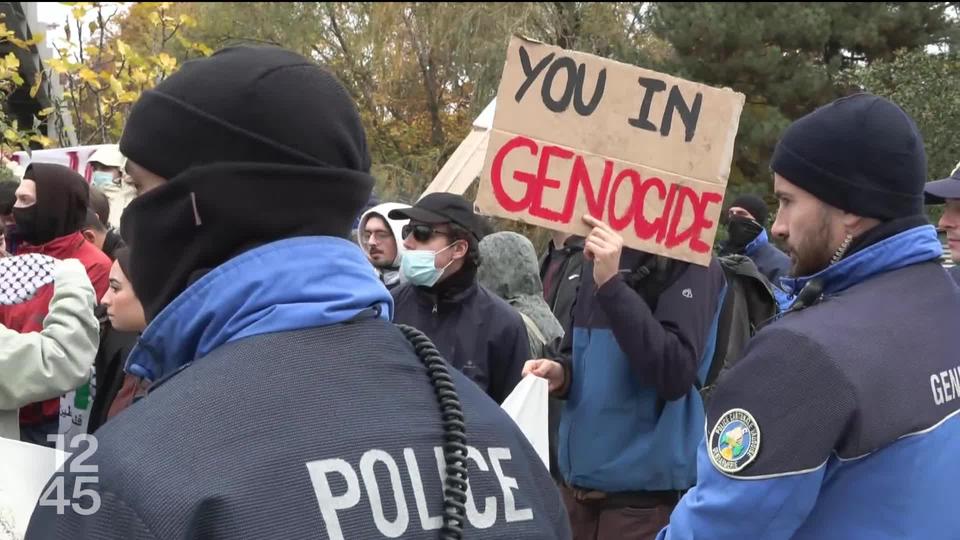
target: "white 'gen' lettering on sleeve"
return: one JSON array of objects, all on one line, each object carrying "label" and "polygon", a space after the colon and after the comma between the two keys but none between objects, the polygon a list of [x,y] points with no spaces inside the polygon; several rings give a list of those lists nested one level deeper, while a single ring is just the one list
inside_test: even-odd
[{"label": "white 'gen' lettering on sleeve", "polygon": [[939,383],[939,378],[937,374],[932,374],[930,377],[930,382],[932,390],[934,397],[935,404],[939,406],[944,404],[944,396],[943,391]]},{"label": "white 'gen' lettering on sleeve", "polygon": [[504,497],[504,506],[506,522],[526,521],[534,519],[532,509],[517,509],[515,505],[515,500],[512,490],[519,489],[516,479],[504,475],[500,460],[511,460],[511,452],[509,448],[488,448],[491,464],[500,482]]},{"label": "white 'gen' lettering on sleeve", "polygon": [[[358,504],[361,496],[358,477],[350,464],[345,460],[335,458],[311,462],[306,464],[326,527],[330,540],[344,540],[344,538],[337,514],[338,510],[352,508]],[[347,488],[342,495],[334,496],[331,490],[327,475],[331,472],[341,475],[346,480]]]},{"label": "white 'gen' lettering on sleeve", "polygon": [[[401,481],[399,469],[393,458],[385,450],[371,449],[363,454],[360,461],[360,470],[370,503],[373,515],[374,522],[379,531],[388,538],[397,538],[404,534],[409,524],[409,514]],[[373,466],[378,462],[382,463],[387,467],[394,496],[397,510],[397,517],[392,523],[386,518],[381,498],[380,489]]]}]

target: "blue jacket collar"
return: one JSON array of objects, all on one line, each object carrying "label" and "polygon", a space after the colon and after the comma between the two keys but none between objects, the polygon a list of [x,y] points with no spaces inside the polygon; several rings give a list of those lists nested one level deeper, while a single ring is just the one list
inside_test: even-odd
[{"label": "blue jacket collar", "polygon": [[391,320],[393,311],[392,298],[357,245],[343,239],[330,237],[300,237],[271,243],[244,253],[211,271],[184,291],[153,320],[128,358],[126,371],[136,376],[156,381],[227,343],[251,336],[337,324],[351,319],[372,307],[380,319]]},{"label": "blue jacket collar", "polygon": [[923,262],[939,259],[942,255],[942,246],[939,242],[935,228],[931,225],[925,225],[907,230],[870,246],[811,276],[796,278],[781,278],[781,284],[786,292],[792,295],[798,294],[811,280],[818,279],[823,283],[823,295],[835,294],[877,275]]},{"label": "blue jacket collar", "polygon": [[762,229],[758,236],[746,246],[744,252],[746,256],[751,257],[755,254],[758,249],[765,245],[769,243],[769,237],[766,229]]}]

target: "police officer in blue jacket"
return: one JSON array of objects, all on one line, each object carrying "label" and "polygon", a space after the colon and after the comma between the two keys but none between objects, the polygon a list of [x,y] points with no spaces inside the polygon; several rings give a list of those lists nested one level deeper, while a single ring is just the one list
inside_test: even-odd
[{"label": "police officer in blue jacket", "polygon": [[958,163],[949,177],[936,181],[927,184],[925,190],[927,204],[944,204],[943,212],[938,225],[945,233],[953,261],[956,265],[950,271],[955,280],[960,284],[960,163]]},{"label": "police officer in blue jacket", "polygon": [[706,436],[699,449],[697,486],[685,495],[658,539],[869,539],[873,540],[955,538],[960,525],[954,494],[960,471],[957,450],[960,446],[960,332],[960,292],[939,262],[942,251],[936,232],[923,215],[926,160],[922,138],[910,117],[894,103],[866,93],[840,99],[794,122],[784,133],[773,155],[774,187],[781,206],[772,232],[785,240],[791,254],[793,279],[783,281],[798,294],[796,303],[782,318],[761,330],[748,346],[743,358],[719,379],[707,408]]}]

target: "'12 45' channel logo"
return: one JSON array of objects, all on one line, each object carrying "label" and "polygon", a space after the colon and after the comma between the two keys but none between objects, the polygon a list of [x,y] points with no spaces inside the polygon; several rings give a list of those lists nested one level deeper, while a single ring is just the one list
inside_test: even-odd
[{"label": "'12 45' channel logo", "polygon": [[[86,485],[95,487],[98,483],[98,466],[94,464],[88,465],[84,462],[95,453],[98,447],[97,439],[93,435],[83,434],[74,436],[70,441],[69,449],[65,448],[66,436],[60,435],[48,435],[48,441],[56,443],[56,449],[67,454],[72,454],[81,450],[74,459],[69,459],[66,463],[68,470],[56,472],[38,501],[38,506],[52,506],[56,507],[58,515],[63,515],[68,507],[78,514],[84,516],[95,514],[101,508],[101,501],[100,494],[92,487],[83,488]],[[72,493],[66,493],[65,478],[63,472],[75,474]],[[89,506],[84,506],[85,498],[90,500]],[[86,443],[85,449],[81,449],[81,443]]]}]

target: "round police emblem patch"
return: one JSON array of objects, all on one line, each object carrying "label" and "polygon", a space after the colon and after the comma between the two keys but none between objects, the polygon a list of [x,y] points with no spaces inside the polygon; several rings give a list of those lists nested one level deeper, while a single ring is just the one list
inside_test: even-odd
[{"label": "round police emblem patch", "polygon": [[710,458],[715,467],[722,472],[729,473],[734,473],[743,469],[756,458],[760,444],[760,432],[757,423],[750,413],[742,409],[732,409],[721,416],[710,434],[709,441],[709,448]]}]

